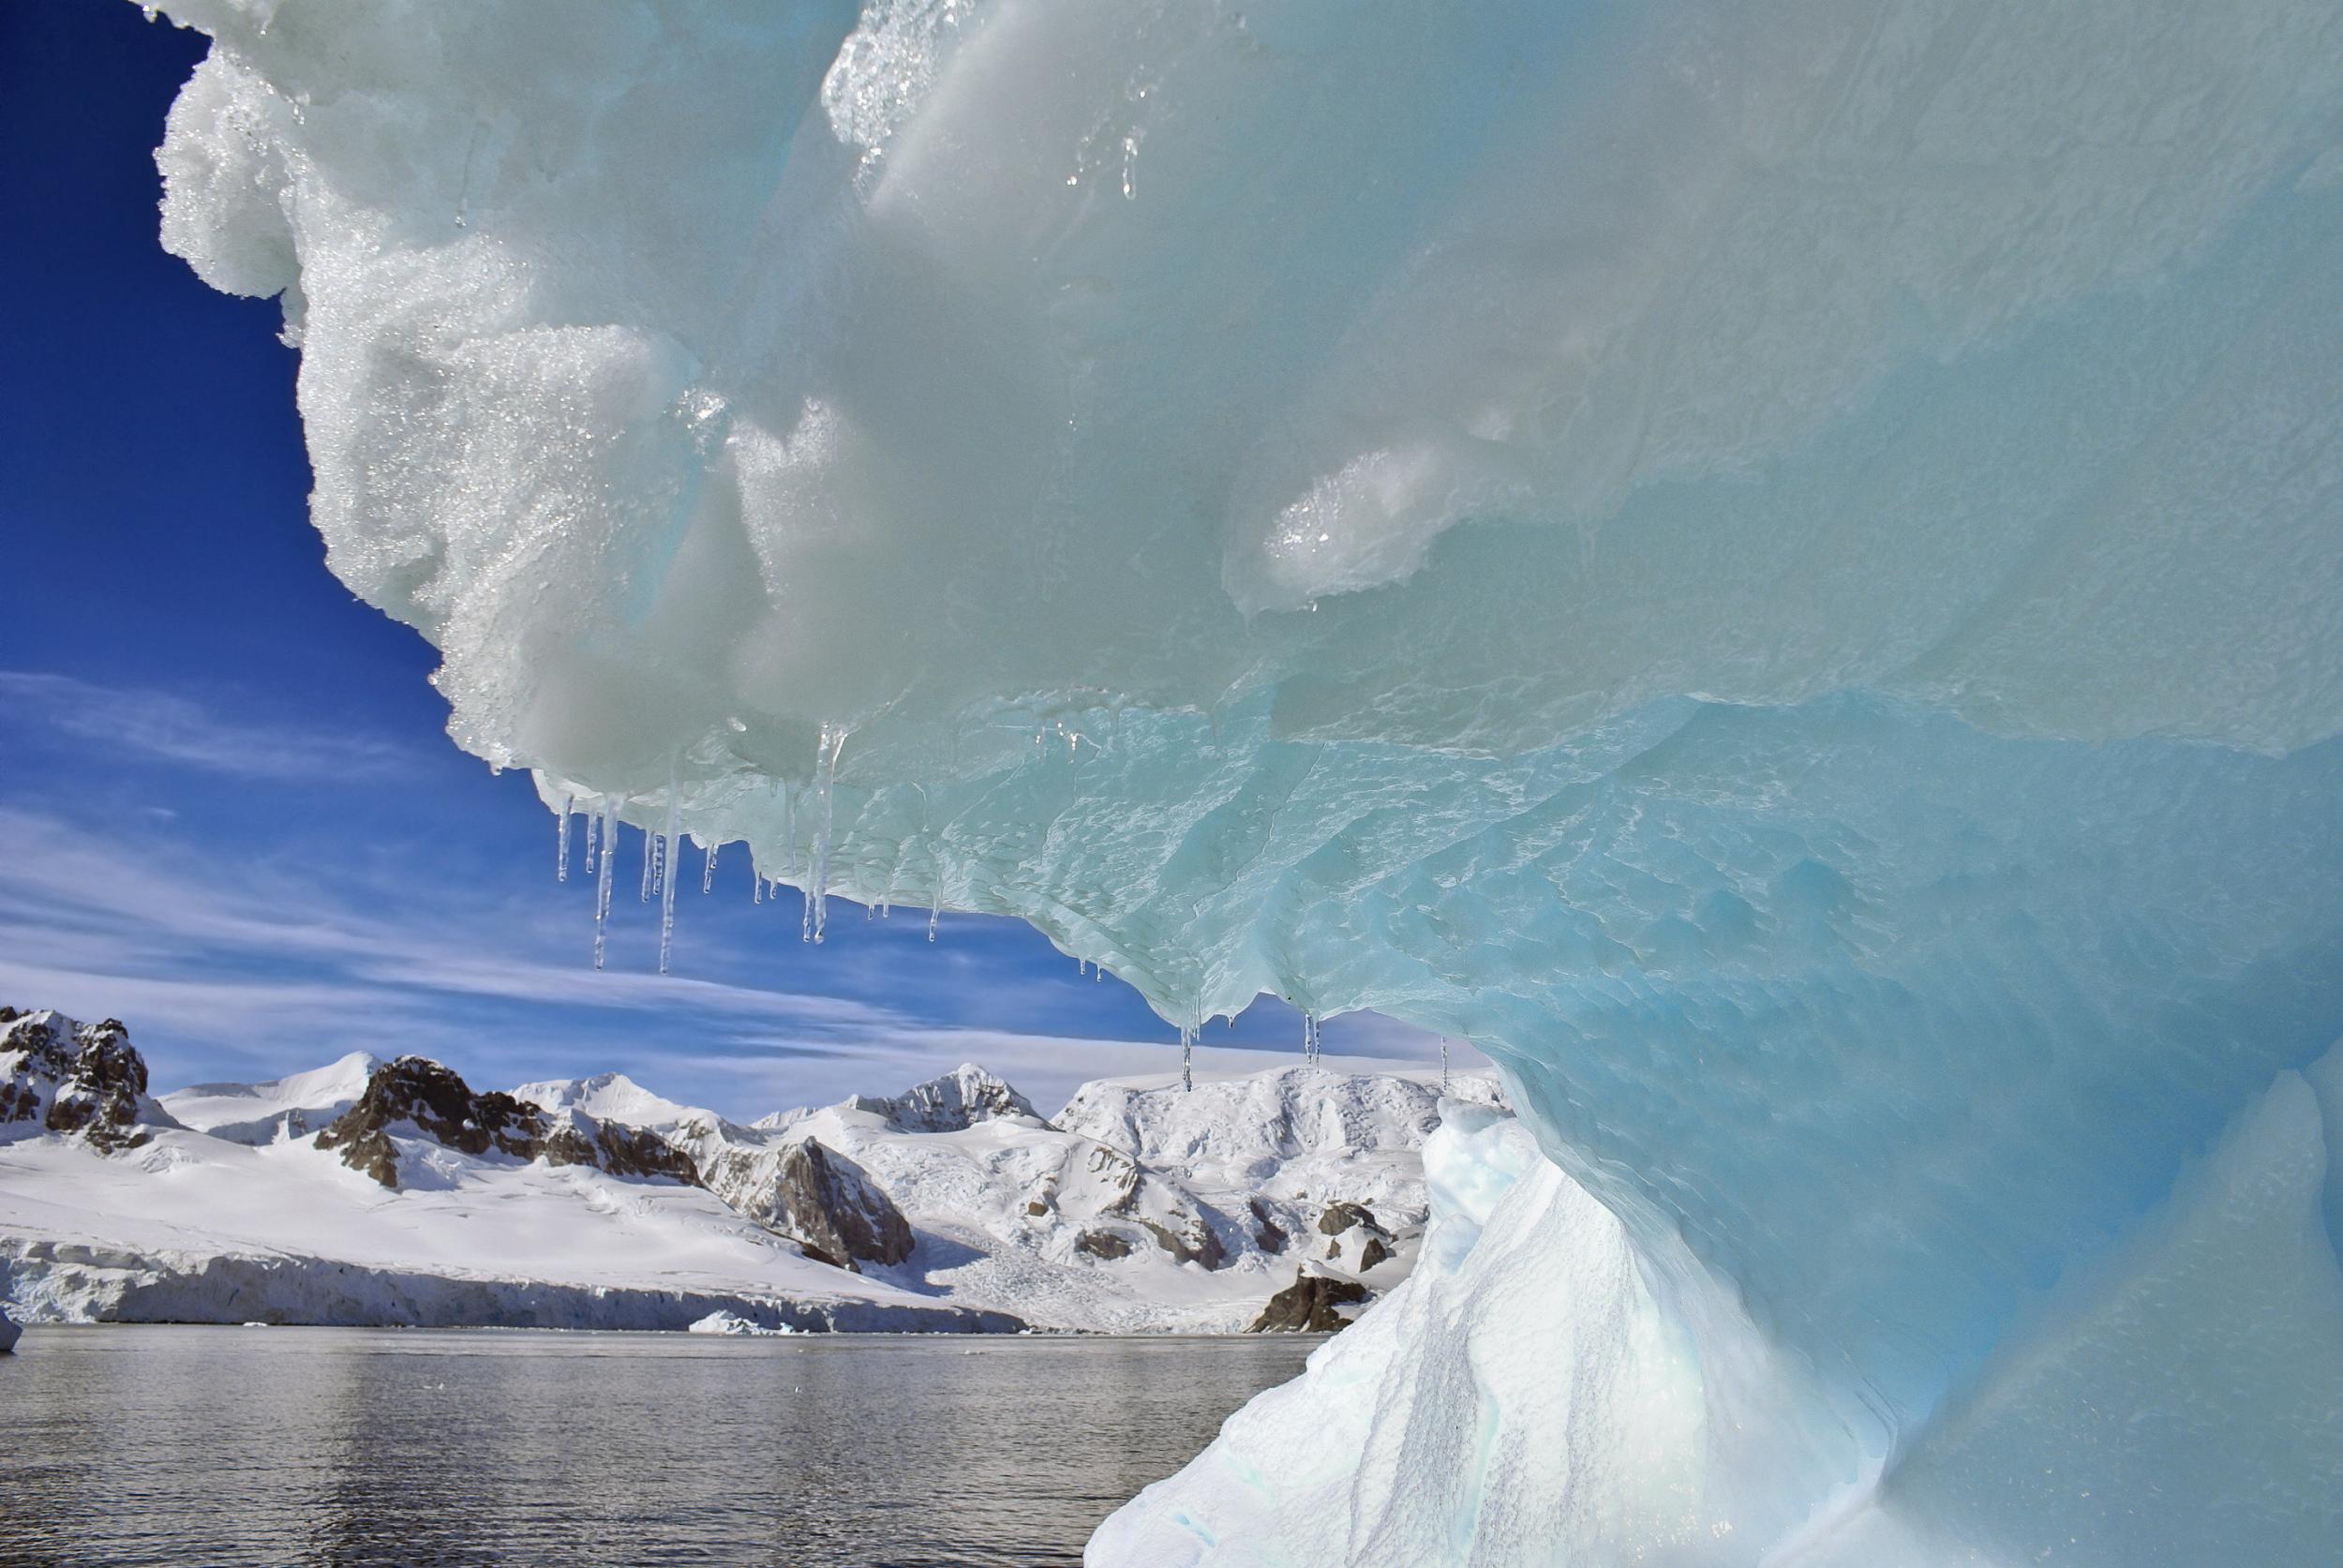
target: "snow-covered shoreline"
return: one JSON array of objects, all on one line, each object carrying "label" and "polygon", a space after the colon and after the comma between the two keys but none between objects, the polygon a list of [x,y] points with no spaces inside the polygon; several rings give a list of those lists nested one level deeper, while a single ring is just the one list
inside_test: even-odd
[{"label": "snow-covered shoreline", "polygon": [[305,1255],[125,1250],[59,1240],[14,1236],[0,1245],[0,1286],[31,1322],[57,1324],[113,1323],[342,1327],[485,1328],[549,1331],[681,1332],[712,1314],[728,1313],[769,1330],[799,1333],[1018,1333],[1025,1326],[1008,1315],[942,1304],[751,1296],[733,1292],[504,1278],[378,1268]]},{"label": "snow-covered shoreline", "polygon": [[[33,1013],[0,1021],[0,1074],[15,1109],[0,1127],[0,1297],[22,1321],[503,1327],[679,1331],[712,1319],[770,1332],[1237,1333],[1250,1326],[1332,1328],[1408,1275],[1425,1216],[1421,1144],[1437,1121],[1434,1074],[1359,1074],[1314,1065],[1201,1082],[1191,1095],[1170,1074],[1086,1084],[1052,1122],[1000,1080],[972,1066],[895,1097],[777,1113],[750,1127],[664,1099],[615,1073],[483,1094],[428,1059],[351,1057],[270,1083],[199,1085],[155,1098],[123,1029]],[[1487,1098],[1490,1080],[1464,1080],[1459,1090]]]}]

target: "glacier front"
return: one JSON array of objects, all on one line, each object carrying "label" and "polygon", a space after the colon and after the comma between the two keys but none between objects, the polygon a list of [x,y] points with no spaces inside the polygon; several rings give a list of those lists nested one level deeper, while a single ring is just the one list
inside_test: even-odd
[{"label": "glacier front", "polygon": [[[2174,1563],[2325,1561],[2343,1531],[2343,1338],[2325,1332],[2343,1231],[2343,13],[2329,0],[1791,0],[1668,5],[1013,0],[166,0],[216,41],[171,115],[162,237],[219,289],[283,298],[330,566],[438,646],[455,740],[599,826],[747,847],[761,874],[828,896],[1015,915],[1136,986],[1183,1032],[1274,993],[1316,1014],[1374,1007],[1486,1051],[1553,1171],[1413,1297],[1418,1330],[1376,1377],[1453,1415],[1549,1366],[1641,1411],[1495,1445],[1471,1489],[1407,1488],[1423,1516],[1378,1536],[1391,1487],[1335,1486],[1304,1546],[1269,1531],[1192,1536],[1209,1561]],[[1642,1508],[1628,1440],[1663,1446],[1675,1514]],[[1574,1505],[1510,1516],[1486,1501],[1559,1494]]]}]

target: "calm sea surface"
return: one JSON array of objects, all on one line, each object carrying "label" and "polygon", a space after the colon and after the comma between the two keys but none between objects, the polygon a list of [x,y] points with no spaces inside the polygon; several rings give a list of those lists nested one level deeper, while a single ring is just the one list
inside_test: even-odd
[{"label": "calm sea surface", "polygon": [[1114,1506],[1191,1457],[1252,1393],[1295,1375],[1315,1338],[1116,1339],[842,1337],[736,1340],[691,1336],[112,1326],[28,1329],[15,1357],[0,1357],[0,1564],[770,1564],[784,1568],[952,1568],[1077,1563],[1086,1535]]}]

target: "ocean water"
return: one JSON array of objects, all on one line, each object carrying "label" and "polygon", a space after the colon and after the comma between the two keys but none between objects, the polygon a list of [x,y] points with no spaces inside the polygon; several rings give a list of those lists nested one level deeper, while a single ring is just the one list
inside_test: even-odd
[{"label": "ocean water", "polygon": [[0,1357],[0,1562],[73,1564],[771,1564],[781,1568],[954,1568],[1077,1563],[1087,1534],[1115,1505],[1187,1460],[1254,1392],[1294,1376],[1316,1339],[831,1337],[743,1339],[676,1335],[107,1326],[28,1329],[16,1357]]}]

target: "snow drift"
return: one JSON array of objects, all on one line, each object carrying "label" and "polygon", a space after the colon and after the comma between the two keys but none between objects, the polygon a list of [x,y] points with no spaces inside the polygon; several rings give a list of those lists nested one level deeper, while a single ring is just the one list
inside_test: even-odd
[{"label": "snow drift", "polygon": [[[2055,1427],[2041,1400],[1991,1401],[2013,1366],[2084,1379],[2113,1331],[2047,1307],[2169,1226],[2190,1162],[2286,1130],[2305,1181],[2336,1145],[2336,1098],[2288,1089],[2343,1026],[2343,15],[2324,0],[1550,5],[880,0],[828,3],[173,0],[216,44],[171,116],[163,239],[220,289],[284,297],[330,564],[357,592],[436,642],[455,739],[595,822],[749,848],[760,873],[828,895],[1015,914],[1130,981],[1184,1029],[1271,991],[1318,1012],[1369,1006],[1473,1040],[1500,1063],[1545,1153],[1619,1219],[1666,1332],[1696,1347],[1703,1434],[1684,1473],[1714,1525],[1676,1560],[1754,1562],[1847,1486],[1892,1496],[1944,1553],[2132,1564],[2186,1558],[2074,1524],[2015,1469],[1910,1471],[1956,1422],[2007,1456]],[[2343,1375],[2331,1343],[2306,1365],[2118,1384],[2109,1484],[2135,1521],[2220,1513],[2240,1560],[2316,1560],[2343,1504],[2331,1441],[2275,1441],[2290,1385]],[[1603,1561],[1598,1508],[1476,1548],[1475,1561]],[[1760,1397],[1721,1377],[1728,1299],[1780,1375]],[[1726,1417],[1795,1433],[1813,1464],[1752,1473]],[[2330,1180],[2298,1262],[2331,1276],[2341,1209]],[[2135,1304],[2177,1335],[2207,1303],[2178,1288]],[[2210,1454],[2230,1443],[2269,1455],[2248,1499]]]}]

